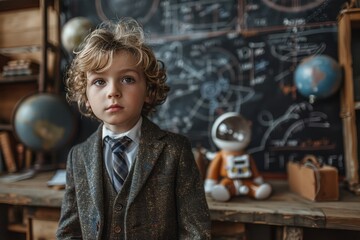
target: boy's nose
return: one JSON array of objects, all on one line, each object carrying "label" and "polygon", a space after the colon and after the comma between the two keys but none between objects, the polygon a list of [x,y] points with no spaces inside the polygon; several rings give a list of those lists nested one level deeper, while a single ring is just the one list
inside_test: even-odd
[{"label": "boy's nose", "polygon": [[113,84],[109,84],[109,91],[108,96],[111,97],[120,97],[121,95],[121,91],[120,86],[119,88],[116,84],[112,83]]}]

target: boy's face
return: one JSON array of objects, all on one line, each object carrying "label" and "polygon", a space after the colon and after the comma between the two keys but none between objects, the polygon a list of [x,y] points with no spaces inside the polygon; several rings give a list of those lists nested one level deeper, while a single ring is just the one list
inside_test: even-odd
[{"label": "boy's face", "polygon": [[87,72],[87,83],[86,92],[88,100],[87,105],[90,106],[96,117],[103,121],[105,126],[114,132],[118,133],[127,131],[133,127],[140,118],[141,113],[144,102],[148,101],[146,86],[146,82],[142,70],[136,67],[136,59],[128,52],[123,50],[113,55],[113,61],[110,67],[106,71],[100,72]]}]

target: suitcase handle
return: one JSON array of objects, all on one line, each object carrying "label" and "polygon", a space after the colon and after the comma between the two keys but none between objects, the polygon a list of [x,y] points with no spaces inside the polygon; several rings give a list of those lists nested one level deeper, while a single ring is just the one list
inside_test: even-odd
[{"label": "suitcase handle", "polygon": [[310,155],[306,155],[302,160],[302,163],[304,167],[312,168],[314,170],[316,182],[316,189],[315,198],[317,197],[321,187],[321,176],[319,170],[322,166],[318,160],[314,155],[308,154]]},{"label": "suitcase handle", "polygon": [[302,159],[301,164],[305,166],[308,166],[313,168],[313,167],[317,168],[317,169],[322,167],[322,165],[314,155],[310,154],[308,155],[307,155]]}]

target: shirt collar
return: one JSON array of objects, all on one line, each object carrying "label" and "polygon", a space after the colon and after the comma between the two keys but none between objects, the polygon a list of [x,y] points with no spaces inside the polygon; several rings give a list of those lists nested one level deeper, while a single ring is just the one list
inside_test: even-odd
[{"label": "shirt collar", "polygon": [[134,143],[139,144],[141,132],[142,118],[141,116],[138,121],[133,128],[126,132],[118,134],[113,133],[113,132],[105,127],[105,125],[103,125],[102,130],[102,139],[103,139],[107,136],[116,139],[126,136],[130,138]]}]

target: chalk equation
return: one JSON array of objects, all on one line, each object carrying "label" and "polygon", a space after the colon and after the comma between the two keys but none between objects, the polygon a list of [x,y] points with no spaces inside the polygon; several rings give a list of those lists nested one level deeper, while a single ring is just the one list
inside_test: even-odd
[{"label": "chalk equation", "polygon": [[263,32],[276,31],[280,29],[288,29],[293,27],[297,27],[313,25],[321,26],[328,25],[336,25],[336,20],[340,9],[341,9],[345,6],[346,0],[289,0],[285,1],[271,0],[244,0],[239,2],[240,6],[239,19],[240,25],[240,29],[244,31],[256,31]]}]

